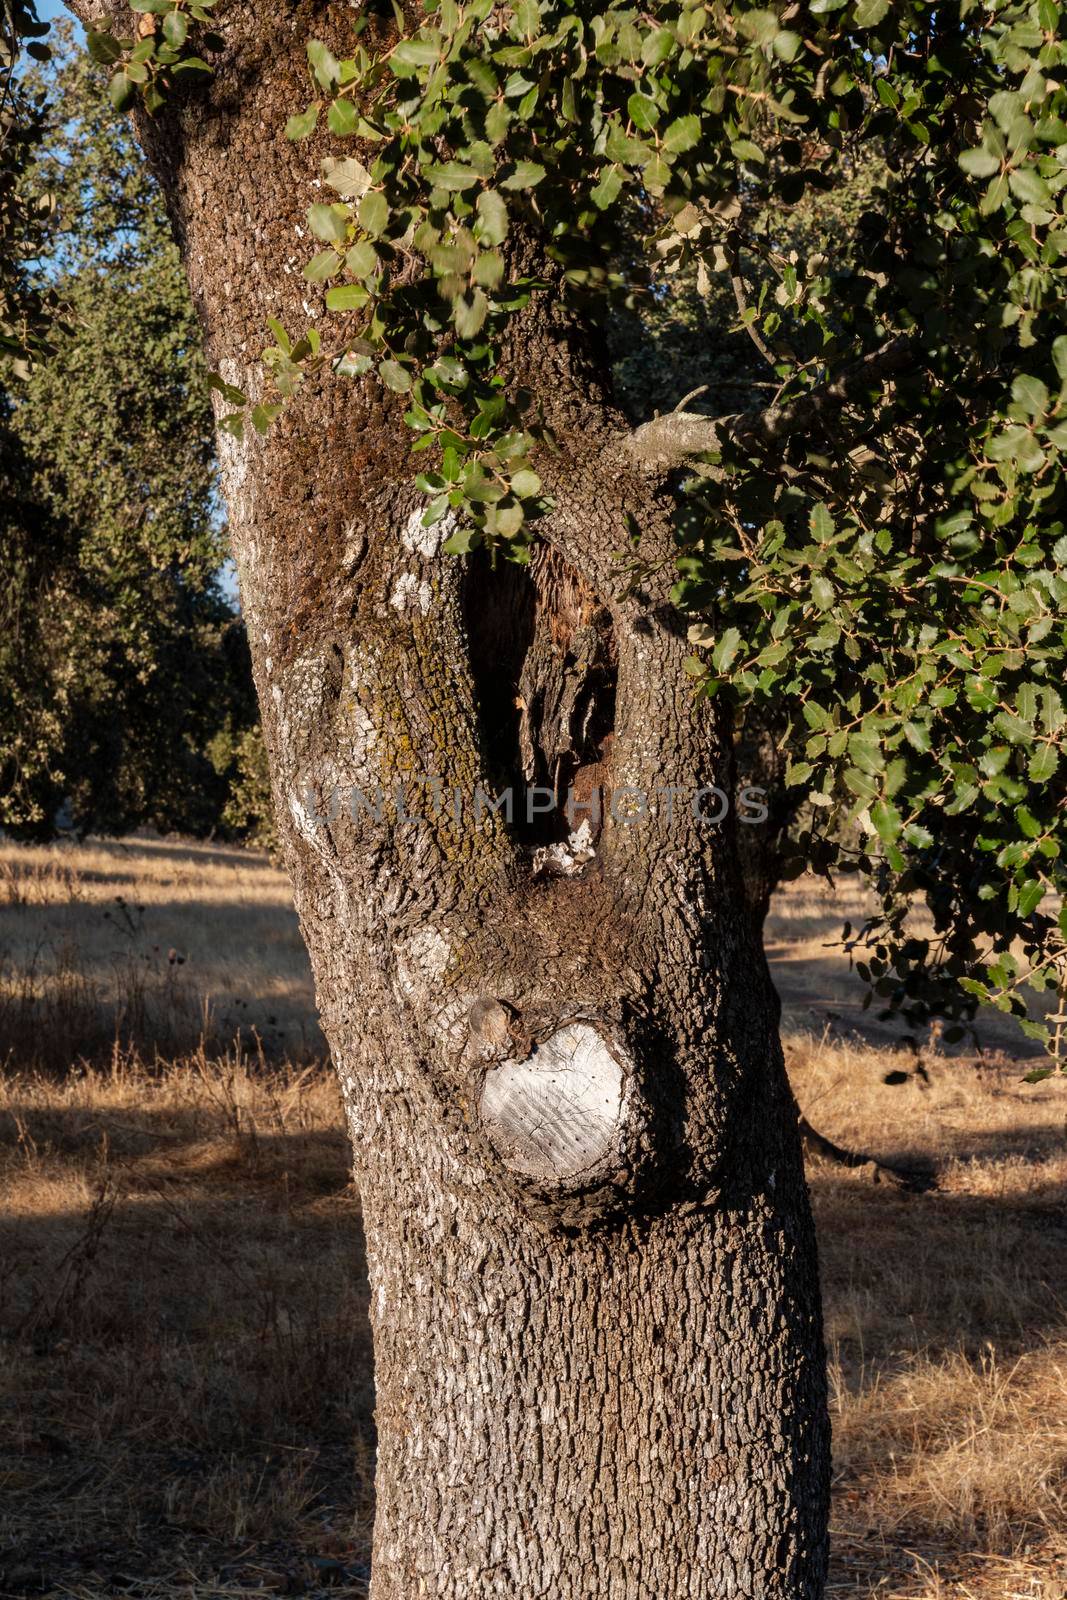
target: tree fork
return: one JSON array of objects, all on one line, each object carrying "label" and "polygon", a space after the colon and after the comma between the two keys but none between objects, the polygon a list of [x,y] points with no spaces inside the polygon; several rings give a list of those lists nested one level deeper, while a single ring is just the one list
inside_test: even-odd
[{"label": "tree fork", "polygon": [[[310,380],[267,438],[220,436],[221,463],[283,845],[351,1130],[371,1277],[379,1442],[373,1588],[374,1600],[535,1600],[819,1600],[827,1562],[828,1432],[814,1236],[767,968],[744,903],[732,824],[709,833],[686,804],[655,803],[632,820],[608,818],[583,869],[567,877],[536,871],[536,852],[499,811],[471,812],[476,792],[495,793],[500,737],[490,668],[473,639],[509,633],[498,582],[439,553],[445,528],[424,528],[397,397],[325,376]],[[686,635],[660,579],[622,599],[613,559],[635,518],[648,554],[670,564],[669,503],[628,456],[578,330],[547,296],[516,337],[515,363],[560,447],[542,473],[554,501],[544,537],[605,613],[594,698],[604,713],[597,748],[563,751],[579,766],[607,762],[615,795],[687,794],[698,784],[731,785],[730,734],[712,702],[695,700],[682,671]],[[255,398],[265,317],[305,325],[299,233],[322,144],[288,145],[280,130],[305,93],[303,18],[340,45],[349,14],[236,3],[228,9],[227,49],[203,97],[139,130],[168,196],[214,367]],[[560,706],[567,655],[497,657],[497,677],[518,694],[524,666]],[[550,723],[525,728],[536,759],[548,759]],[[116,10],[81,1],[82,21],[106,21]],[[508,731],[511,763],[522,766],[519,732]],[[542,586],[542,615],[560,611]]]}]

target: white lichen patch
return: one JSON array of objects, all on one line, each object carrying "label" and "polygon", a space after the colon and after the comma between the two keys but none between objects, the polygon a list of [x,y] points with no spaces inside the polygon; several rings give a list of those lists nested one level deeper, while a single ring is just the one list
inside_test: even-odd
[{"label": "white lichen patch", "polygon": [[428,613],[432,600],[432,592],[428,581],[414,573],[404,573],[397,579],[390,597],[390,603],[394,609],[402,612],[411,609],[418,609],[423,616]]},{"label": "white lichen patch", "polygon": [[425,993],[426,988],[437,985],[447,969],[453,948],[447,938],[434,925],[418,929],[396,947],[395,954],[398,987],[405,999],[412,1000]]},{"label": "white lichen patch", "polygon": [[343,548],[342,567],[345,572],[352,573],[367,550],[367,540],[365,534],[360,531],[357,519],[353,519],[343,528]]},{"label": "white lichen patch", "polygon": [[436,1048],[447,1056],[461,1051],[467,1036],[466,1020],[471,996],[459,992],[443,981],[453,955],[454,939],[432,925],[418,930],[394,946],[395,968],[395,989],[399,998],[413,1009],[421,1027],[432,1037]]},{"label": "white lichen patch", "polygon": [[588,820],[583,820],[577,829],[571,832],[566,841],[539,847],[533,853],[533,872],[535,876],[546,874],[552,876],[576,876],[594,859],[596,854],[592,829]]},{"label": "white lichen patch", "polygon": [[317,849],[321,850],[324,819],[306,789],[302,793],[296,790],[291,791],[288,796],[288,806],[295,825],[299,833],[306,841]]},{"label": "white lichen patch", "polygon": [[507,1060],[487,1072],[480,1099],[480,1117],[493,1144],[511,1170],[542,1182],[570,1183],[607,1174],[621,1152],[627,1079],[617,1054],[593,1025],[577,1021],[566,1024],[540,1045],[524,1061]]},{"label": "white lichen patch", "polygon": [[[239,520],[239,511],[235,507],[248,482],[254,445],[253,431],[246,427],[242,440],[217,425],[216,430],[217,452],[223,489],[232,520]],[[234,357],[226,357],[219,362],[219,374],[225,382],[240,390],[251,398],[252,370],[246,370]],[[217,424],[235,409],[232,403],[216,390],[212,390],[211,399]]]},{"label": "white lichen patch", "polygon": [[406,552],[419,555],[427,559],[434,557],[453,530],[456,522],[455,513],[449,512],[436,524],[427,528],[423,522],[423,511],[421,507],[409,516],[401,532],[401,542]]},{"label": "white lichen patch", "polygon": [[[352,700],[349,712],[350,745],[349,750],[352,783],[367,786],[375,779],[377,768],[372,757],[378,742],[378,732],[366,708],[357,700]],[[372,797],[368,794],[367,799],[369,803]]]}]

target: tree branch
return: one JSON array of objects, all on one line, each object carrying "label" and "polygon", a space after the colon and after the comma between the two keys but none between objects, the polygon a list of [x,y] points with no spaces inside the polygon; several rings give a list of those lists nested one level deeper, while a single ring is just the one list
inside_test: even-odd
[{"label": "tree branch", "polygon": [[749,308],[746,286],[741,272],[740,261],[741,238],[737,231],[733,230],[728,237],[729,267],[730,280],[743,327],[766,362],[773,368],[778,360],[763,339],[754,321],[746,319]]},{"label": "tree branch", "polygon": [[842,371],[832,382],[785,405],[737,413],[718,418],[679,410],[653,419],[636,429],[627,439],[627,449],[637,464],[649,469],[665,469],[682,465],[692,456],[719,452],[728,440],[771,446],[800,431],[813,431],[833,417],[851,401],[862,396],[908,365],[912,357],[912,339],[903,335]]},{"label": "tree branch", "polygon": [[937,1188],[936,1177],[918,1166],[909,1166],[879,1161],[870,1155],[841,1147],[814,1129],[804,1116],[800,1116],[799,1125],[806,1155],[816,1154],[835,1164],[855,1170],[863,1169],[874,1183],[881,1182],[911,1192],[922,1192]]},{"label": "tree branch", "polygon": [[122,0],[64,0],[65,6],[86,28],[103,29],[115,28],[121,32],[120,24],[125,19],[127,23],[127,32],[131,32],[135,16]]}]

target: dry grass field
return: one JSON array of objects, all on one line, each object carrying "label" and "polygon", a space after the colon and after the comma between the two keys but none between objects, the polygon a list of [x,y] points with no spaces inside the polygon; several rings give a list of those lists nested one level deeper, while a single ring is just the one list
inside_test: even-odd
[{"label": "dry grass field", "polygon": [[[365,1594],[372,1495],[371,1370],[357,1198],[349,1183],[344,1129],[314,1018],[309,974],[284,878],[257,854],[148,839],[0,852],[0,1595],[77,1600],[226,1600],[271,1594],[347,1597]],[[918,1060],[860,1013],[845,958],[828,947],[843,914],[857,920],[858,896],[794,884],[775,909],[767,945],[783,997],[787,1053],[800,1106],[823,1135],[873,1156],[926,1168],[938,1186],[921,1194],[872,1180],[871,1168],[810,1165],[821,1243],[835,1429],[833,1600],[1065,1600],[1067,1575],[1067,1084],[1022,1085],[1015,1035],[992,1033],[987,1054],[946,1057],[928,1040]]]}]

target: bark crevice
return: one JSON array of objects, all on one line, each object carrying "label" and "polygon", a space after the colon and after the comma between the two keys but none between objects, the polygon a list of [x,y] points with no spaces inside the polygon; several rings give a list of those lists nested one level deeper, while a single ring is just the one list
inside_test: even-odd
[{"label": "bark crevice", "polygon": [[[613,614],[582,575],[552,543],[538,545],[528,566],[476,557],[465,574],[464,589],[474,691],[488,767],[499,787],[512,793],[511,835],[531,850],[564,844],[581,830],[586,858],[592,854],[610,808],[610,767],[614,735],[618,661]],[[540,859],[550,871],[556,860],[564,870],[570,857],[546,850]]]}]

